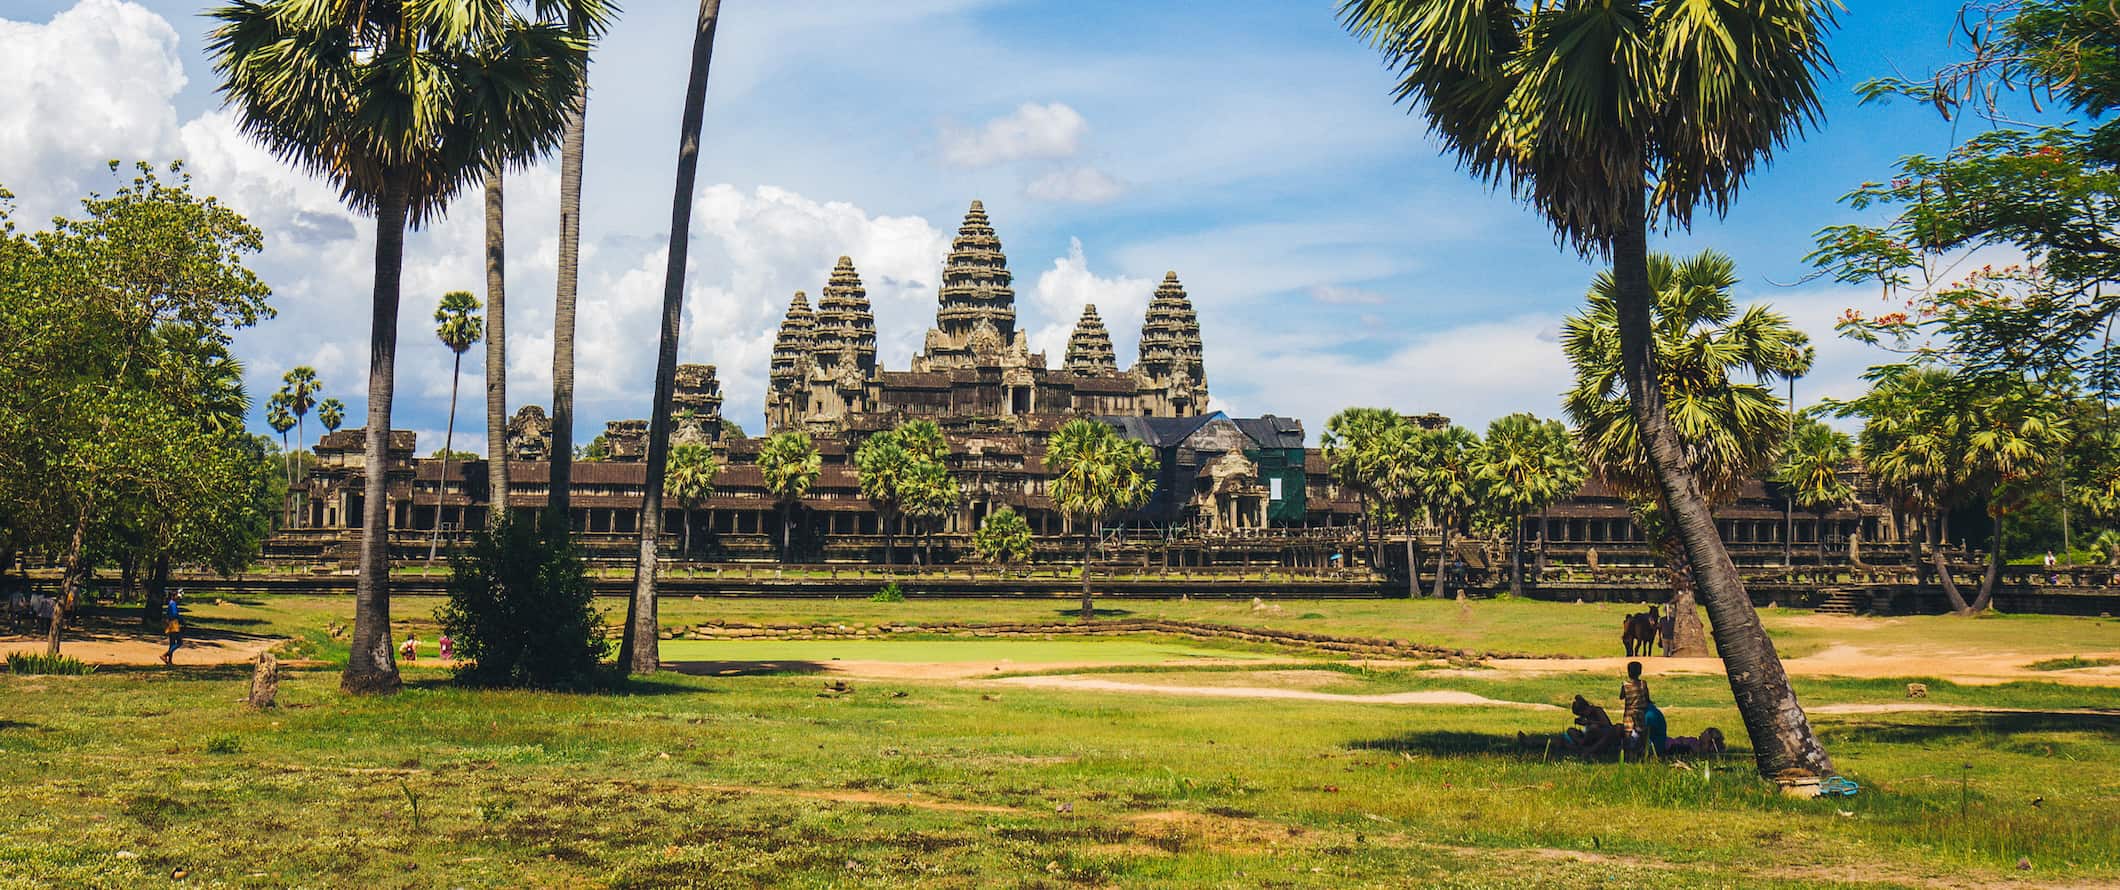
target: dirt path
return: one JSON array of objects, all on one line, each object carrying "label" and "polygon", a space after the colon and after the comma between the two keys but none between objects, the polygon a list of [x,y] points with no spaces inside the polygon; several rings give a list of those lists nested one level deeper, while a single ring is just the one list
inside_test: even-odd
[{"label": "dirt path", "polygon": [[1076,675],[1048,675],[1004,678],[980,684],[982,688],[997,684],[1039,688],[1216,698],[1299,700],[1365,704],[1437,706],[1447,705],[1560,710],[1551,705],[1498,700],[1460,691],[1437,690],[1361,695],[1266,687],[1222,686],[1192,686],[1129,682],[1100,677]]},{"label": "dirt path", "polygon": [[[1841,643],[1809,656],[1783,660],[1790,675],[1816,677],[1943,679],[1965,685],[1992,685],[2023,681],[2099,687],[2120,687],[2120,666],[2053,671],[2032,670],[2027,666],[2039,657],[2022,653],[1975,651],[1886,652]],[[1552,658],[1496,659],[1483,662],[1487,668],[1530,674],[1583,673],[1622,674],[1630,657]],[[1719,658],[1677,658],[1655,657],[1640,659],[1650,674],[1691,674],[1722,675],[1723,666]],[[1445,670],[1432,671],[1433,676],[1495,676],[1492,670]],[[1373,661],[1374,666],[1412,666],[1415,662]]]},{"label": "dirt path", "polygon": [[2095,716],[2120,718],[2120,709],[2090,708],[2043,709],[1977,706],[1908,702],[1904,703],[1852,703],[1813,705],[1806,706],[1805,710],[1811,713],[1836,714],[1878,714],[1940,712],[1967,712],[1997,714],[2024,714],[2070,716]]},{"label": "dirt path", "polygon": [[[91,664],[139,666],[158,665],[167,647],[165,642],[109,633],[90,633],[70,636],[62,642],[61,653]],[[175,665],[226,665],[252,662],[258,654],[284,641],[275,638],[247,637],[186,639],[175,656]],[[17,652],[43,653],[47,644],[42,637],[11,635],[0,637],[0,657]]]}]

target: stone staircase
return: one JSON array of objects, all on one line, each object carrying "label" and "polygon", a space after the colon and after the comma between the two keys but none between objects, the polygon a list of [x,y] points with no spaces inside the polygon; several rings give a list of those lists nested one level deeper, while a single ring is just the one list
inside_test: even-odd
[{"label": "stone staircase", "polygon": [[1830,590],[1826,599],[1817,606],[1815,611],[1820,614],[1855,616],[1867,609],[1870,605],[1868,593],[1841,588]]}]

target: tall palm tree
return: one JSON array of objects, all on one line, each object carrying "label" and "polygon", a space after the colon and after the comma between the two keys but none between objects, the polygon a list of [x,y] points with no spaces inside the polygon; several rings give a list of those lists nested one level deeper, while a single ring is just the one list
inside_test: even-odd
[{"label": "tall palm tree", "polygon": [[1363,546],[1373,566],[1378,561],[1372,540],[1370,508],[1372,500],[1378,498],[1380,485],[1385,484],[1382,467],[1377,461],[1381,448],[1378,442],[1401,422],[1396,412],[1387,408],[1350,407],[1335,414],[1328,421],[1322,443],[1330,471],[1336,484],[1355,493],[1358,500]]},{"label": "tall palm tree", "polygon": [[337,398],[326,398],[319,402],[317,410],[321,425],[325,428],[327,434],[334,432],[343,424],[345,417],[345,404]]},{"label": "tall palm tree", "polygon": [[289,406],[289,396],[285,390],[277,391],[268,399],[266,417],[268,425],[281,437],[283,453],[283,469],[287,485],[283,520],[287,526],[293,527],[293,505],[295,478],[294,452],[290,449],[287,434],[297,425]]},{"label": "tall palm tree", "polygon": [[[580,213],[588,83],[586,68],[567,109],[560,151],[560,218],[554,318],[553,387],[547,516],[556,518],[557,527],[563,534],[571,532],[571,471],[574,443],[574,389],[577,298],[579,273]],[[566,21],[571,34],[591,43],[604,32],[617,8],[600,0],[568,0]],[[679,232],[672,232],[673,243],[680,237]]]},{"label": "tall palm tree", "polygon": [[1833,25],[1833,0],[1765,0],[1745,4],[1660,0],[1522,4],[1497,0],[1344,0],[1339,11],[1347,29],[1371,41],[1400,75],[1396,98],[1419,105],[1431,129],[1475,177],[1508,184],[1582,253],[1612,258],[1619,327],[1616,349],[1657,487],[1701,582],[1738,705],[1763,775],[1828,773],[1832,762],[1812,731],[1722,542],[1662,396],[1652,332],[1647,234],[1654,223],[1688,227],[1697,206],[1723,212],[1752,171],[1820,115],[1815,80],[1832,66],[1822,38]]},{"label": "tall palm tree", "polygon": [[[1766,306],[1751,306],[1740,315],[1730,292],[1737,281],[1732,260],[1712,250],[1681,261],[1659,253],[1650,257],[1649,280],[1657,298],[1652,331],[1659,364],[1660,391],[1679,436],[1687,472],[1711,504],[1726,504],[1772,463],[1786,437],[1788,418],[1771,382],[1807,372],[1811,354],[1804,334]],[[1617,291],[1609,271],[1594,280],[1584,313],[1566,319],[1562,345],[1576,371],[1575,386],[1564,396],[1564,408],[1574,422],[1591,473],[1634,503],[1649,537],[1663,550],[1674,589],[1672,655],[1709,655],[1693,596],[1701,568],[1685,546],[1645,449],[1618,353]]]},{"label": "tall palm tree", "polygon": [[1415,440],[1415,461],[1397,470],[1407,476],[1420,504],[1439,528],[1440,539],[1434,595],[1439,598],[1445,594],[1446,570],[1452,555],[1451,534],[1469,524],[1480,502],[1479,454],[1481,445],[1477,435],[1462,427],[1453,425],[1443,429],[1420,431]]},{"label": "tall palm tree", "polygon": [[[662,524],[661,506],[669,441],[677,356],[688,254],[689,223],[694,195],[707,87],[720,0],[701,0],[693,43],[678,142],[654,396],[651,408],[639,551],[634,590],[619,659],[623,670],[647,674],[659,669],[659,627],[656,616],[657,546]],[[569,129],[569,145],[579,142],[579,120],[586,103],[585,82],[573,113],[578,117]],[[563,214],[570,200],[578,207],[578,196],[563,195]],[[579,166],[579,148],[574,149],[574,165]],[[576,172],[574,190],[580,189]],[[561,424],[555,417],[555,433]]]},{"label": "tall palm tree", "polygon": [[244,0],[207,13],[216,21],[208,45],[225,99],[237,109],[242,130],[288,162],[332,182],[352,209],[374,215],[377,223],[366,425],[362,552],[352,649],[340,686],[351,693],[392,692],[400,686],[389,629],[387,462],[405,232],[439,217],[455,194],[493,164],[521,166],[554,146],[586,69],[587,43],[564,28],[521,19],[506,0]]},{"label": "tall palm tree", "polygon": [[1821,533],[1814,534],[1819,566],[1825,566],[1825,537],[1822,531],[1827,515],[1855,501],[1854,487],[1839,476],[1842,469],[1854,456],[1853,440],[1849,436],[1815,420],[1800,421],[1788,439],[1788,444],[1775,469],[1773,480],[1785,486],[1790,503],[1816,515]]},{"label": "tall palm tree", "polygon": [[[1348,478],[1359,480],[1375,498],[1378,519],[1393,518],[1405,527],[1404,549],[1407,572],[1407,598],[1420,596],[1416,519],[1424,514],[1420,472],[1424,458],[1426,431],[1410,419],[1391,414],[1389,426],[1380,432],[1353,436],[1344,440],[1335,467],[1345,463]],[[1378,411],[1384,409],[1347,409],[1351,411]]]},{"label": "tall palm tree", "polygon": [[482,318],[477,314],[480,306],[476,297],[467,291],[451,291],[443,296],[434,314],[437,325],[436,336],[453,354],[452,388],[443,455],[430,548],[427,559],[431,563],[435,557],[442,526],[442,517],[445,506],[450,461],[453,456],[453,430],[463,354],[483,336]]},{"label": "tall palm tree", "polygon": [[[296,420],[297,465],[301,464],[300,453],[307,451],[305,417],[314,406],[317,394],[321,387],[314,369],[308,366],[295,366],[283,376],[283,391],[288,395],[287,407]],[[295,524],[298,528],[303,524],[300,504],[296,504]]]},{"label": "tall palm tree", "polygon": [[962,503],[962,493],[957,481],[943,462],[935,460],[924,460],[917,464],[907,480],[905,514],[918,522],[918,533],[922,542],[923,564],[934,564],[933,534]]},{"label": "tall palm tree", "polygon": [[895,533],[910,486],[920,458],[902,444],[900,431],[895,429],[875,433],[863,441],[856,451],[855,460],[860,491],[875,507],[881,532],[885,538],[885,565],[895,564]]},{"label": "tall palm tree", "polygon": [[1147,443],[1122,437],[1110,424],[1079,417],[1064,424],[1049,440],[1045,461],[1051,472],[1048,490],[1057,509],[1082,523],[1085,545],[1082,569],[1081,618],[1095,618],[1091,595],[1091,562],[1103,521],[1146,504],[1155,490],[1155,455]]},{"label": "tall palm tree", "polygon": [[1476,461],[1487,504],[1511,518],[1512,564],[1509,572],[1511,595],[1522,595],[1522,576],[1525,562],[1523,524],[1530,515],[1579,490],[1586,473],[1567,428],[1557,421],[1542,421],[1532,415],[1519,413],[1503,417],[1491,423]]},{"label": "tall palm tree", "polygon": [[783,517],[783,533],[781,537],[781,560],[787,562],[792,542],[792,528],[794,511],[820,473],[821,457],[808,433],[800,431],[786,431],[769,436],[761,447],[757,460],[765,486],[781,508]]},{"label": "tall palm tree", "polygon": [[508,418],[506,388],[507,369],[505,291],[504,170],[503,165],[489,164],[484,174],[484,200],[485,264],[487,299],[487,331],[484,368],[488,469],[488,528],[495,527],[510,514],[511,492],[507,439]]},{"label": "tall palm tree", "polygon": [[688,558],[692,552],[691,533],[692,527],[691,514],[715,491],[715,481],[720,469],[710,446],[688,443],[672,446],[668,456],[667,479],[668,491],[679,500],[683,512],[681,548]]},{"label": "tall palm tree", "polygon": [[[1867,472],[1898,515],[1923,525],[1922,537],[1937,547],[1931,554],[1935,565],[1943,565],[1941,525],[1947,514],[1945,507],[1959,489],[1956,463],[1948,454],[1953,448],[1929,414],[1952,397],[1944,394],[1951,384],[1951,375],[1943,369],[1894,365],[1871,369],[1866,375],[1873,387],[1858,400],[1835,407],[1840,416],[1867,415],[1856,444]],[[1911,563],[1924,566],[1916,536],[1906,535]],[[1953,585],[1945,585],[1954,613],[1968,608]],[[1927,570],[1919,571],[1916,582],[1925,583]]]}]

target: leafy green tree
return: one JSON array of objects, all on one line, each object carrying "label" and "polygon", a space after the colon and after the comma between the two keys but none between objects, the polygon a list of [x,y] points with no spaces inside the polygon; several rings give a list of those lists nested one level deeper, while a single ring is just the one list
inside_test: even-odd
[{"label": "leafy green tree", "polygon": [[[621,650],[621,662],[629,672],[648,673],[658,669],[659,624],[655,618],[657,565],[665,457],[669,448],[670,420],[688,254],[689,220],[693,203],[705,98],[720,0],[702,0],[694,37],[679,135],[654,396],[650,416],[647,480],[643,496],[641,534],[633,597]],[[563,251],[571,252],[574,246],[566,242],[578,236],[578,200],[581,135],[588,91],[584,80],[570,120],[562,162]],[[572,291],[572,281],[563,276],[562,289]],[[571,20],[579,27],[587,22],[578,14]]]},{"label": "leafy green tree", "polygon": [[800,431],[786,431],[769,436],[761,447],[757,460],[766,488],[780,506],[783,518],[781,542],[781,559],[787,562],[792,544],[792,526],[794,513],[820,473],[821,458],[817,448],[807,433]]},{"label": "leafy green tree", "polygon": [[270,315],[268,289],[244,263],[262,248],[262,234],[226,206],[193,193],[180,165],[171,165],[172,184],[144,163],[112,193],[84,199],[79,217],[54,219],[49,230],[17,236],[0,192],[0,343],[7,343],[7,362],[0,362],[0,516],[7,517],[10,539],[60,555],[61,589],[48,630],[47,649],[56,655],[66,618],[100,556],[207,559],[218,555],[191,534],[209,523],[224,529],[241,522],[220,512],[252,509],[256,450],[239,428],[248,403],[239,390],[240,370],[226,352],[232,333]]},{"label": "leafy green tree", "polygon": [[476,297],[467,291],[451,291],[443,296],[434,314],[437,338],[453,353],[452,386],[439,484],[428,561],[432,563],[438,547],[449,476],[449,465],[453,454],[453,431],[463,354],[483,337],[483,322],[478,313],[480,306]]},{"label": "leafy green tree", "polygon": [[1395,98],[1418,107],[1434,133],[1475,177],[1509,186],[1584,254],[1609,256],[1613,264],[1618,359],[1655,481],[1703,590],[1733,690],[1762,775],[1830,773],[1832,763],[1810,727],[1727,552],[1663,399],[1653,333],[1648,235],[1655,224],[1688,227],[1698,206],[1722,213],[1754,169],[1820,114],[1815,81],[1831,65],[1823,38],[1833,24],[1831,0],[1779,0],[1743,4],[1656,0],[1555,4],[1489,0],[1344,0],[1339,10],[1345,27],[1374,44],[1400,78]]},{"label": "leafy green tree", "polygon": [[[1677,436],[1686,474],[1710,504],[1726,504],[1771,464],[1787,434],[1788,415],[1771,382],[1807,373],[1812,355],[1805,335],[1780,314],[1758,304],[1739,312],[1730,293],[1735,284],[1734,264],[1725,254],[1707,251],[1682,261],[1660,254],[1651,254],[1647,277],[1656,298],[1652,336],[1658,363],[1659,396]],[[1703,569],[1688,546],[1640,433],[1631,382],[1617,352],[1620,332],[1617,284],[1611,272],[1600,273],[1589,293],[1587,311],[1565,320],[1562,347],[1575,370],[1575,386],[1563,397],[1564,408],[1574,425],[1590,472],[1634,502],[1662,551],[1673,581],[1674,655],[1706,656],[1708,652],[1692,593]],[[1718,610],[1711,606],[1719,650],[1728,640],[1721,622],[1735,609]],[[1747,600],[1741,613],[1757,622]]]},{"label": "leafy green tree", "polygon": [[1082,572],[1081,618],[1094,618],[1091,594],[1091,563],[1103,521],[1147,504],[1155,489],[1155,453],[1146,443],[1122,437],[1113,427],[1100,421],[1080,417],[1065,424],[1049,439],[1045,461],[1051,473],[1047,489],[1056,507],[1082,524],[1085,544]]},{"label": "leafy green tree", "polygon": [[357,0],[252,0],[212,10],[208,52],[243,131],[295,166],[331,181],[354,210],[375,215],[377,226],[367,409],[363,542],[352,652],[340,686],[349,693],[394,692],[400,685],[388,627],[387,463],[405,232],[438,217],[458,191],[492,167],[527,164],[544,155],[558,140],[571,102],[586,77],[587,42],[566,28],[522,19],[507,0],[401,0],[390,4]]},{"label": "leafy green tree", "polygon": [[1005,506],[988,514],[973,537],[972,545],[975,553],[984,561],[997,565],[1006,565],[1028,561],[1033,551],[1033,535],[1024,516]]},{"label": "leafy green tree", "polygon": [[1574,494],[1581,486],[1587,473],[1567,428],[1558,421],[1542,421],[1532,415],[1519,413],[1503,417],[1491,423],[1477,458],[1477,469],[1486,505],[1508,518],[1512,540],[1512,565],[1509,574],[1512,595],[1521,596],[1524,555],[1523,521],[1534,513],[1541,513],[1556,501]]},{"label": "leafy green tree", "polygon": [[326,398],[320,402],[317,409],[320,422],[328,434],[334,432],[343,424],[345,417],[345,406],[338,398]]},{"label": "leafy green tree", "polygon": [[610,650],[585,563],[565,531],[547,524],[505,519],[474,536],[467,551],[453,556],[448,600],[436,613],[444,632],[453,638],[457,654],[456,679],[470,685],[568,689],[586,689],[596,685],[601,661]]},{"label": "leafy green tree", "polygon": [[1380,440],[1402,422],[1396,412],[1386,408],[1350,407],[1337,413],[1329,419],[1322,441],[1324,453],[1334,482],[1357,495],[1364,549],[1373,563],[1379,562],[1371,534],[1371,501],[1382,499],[1381,490],[1388,482],[1379,459],[1382,449]]},{"label": "leafy green tree", "polygon": [[725,418],[720,421],[720,434],[722,439],[746,439],[748,435],[742,426],[734,421]]},{"label": "leafy green tree", "polygon": [[[1827,516],[1855,500],[1854,487],[1840,476],[1844,468],[1854,457],[1853,440],[1848,436],[1816,420],[1804,420],[1793,431],[1772,476],[1772,480],[1786,487],[1791,502],[1817,517],[1821,533]],[[1818,564],[1822,566],[1826,563],[1824,534],[1815,534]]]},{"label": "leafy green tree", "polygon": [[682,551],[689,557],[693,552],[691,533],[692,527],[691,515],[715,490],[715,484],[720,468],[711,448],[705,445],[688,443],[672,446],[669,456],[667,472],[669,493],[677,497],[683,512]]}]

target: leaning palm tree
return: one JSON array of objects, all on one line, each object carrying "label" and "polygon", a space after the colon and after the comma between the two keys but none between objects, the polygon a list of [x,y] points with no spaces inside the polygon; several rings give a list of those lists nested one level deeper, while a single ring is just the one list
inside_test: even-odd
[{"label": "leaning palm tree", "polygon": [[440,479],[438,485],[434,522],[427,559],[431,563],[435,557],[441,532],[453,444],[453,430],[463,354],[483,336],[482,318],[477,314],[480,307],[476,297],[465,291],[452,291],[444,295],[434,314],[437,325],[436,336],[453,354],[452,386]]},{"label": "leaning palm tree", "polygon": [[[1766,306],[1752,306],[1740,314],[1730,293],[1736,282],[1732,260],[1711,250],[1680,262],[1660,253],[1650,256],[1649,280],[1656,297],[1652,332],[1659,361],[1659,395],[1671,408],[1670,419],[1678,433],[1686,469],[1710,504],[1726,504],[1773,462],[1787,434],[1788,417],[1772,383],[1807,372],[1811,354],[1804,334]],[[1590,472],[1634,503],[1664,555],[1673,586],[1673,655],[1709,655],[1694,600],[1701,569],[1684,543],[1639,434],[1638,416],[1618,353],[1618,298],[1612,273],[1597,277],[1587,297],[1588,309],[1565,321],[1561,343],[1577,374],[1574,387],[1564,396],[1564,407],[1574,423]],[[1723,617],[1716,617],[1719,644]]]},{"label": "leaning palm tree", "polygon": [[[579,262],[581,188],[588,93],[586,68],[568,107],[560,149],[560,217],[554,319],[550,472],[546,513],[563,534],[571,530],[571,466],[573,461],[575,348]],[[617,7],[602,0],[568,0],[566,21],[571,34],[592,43],[607,27]],[[672,232],[673,243],[681,237],[679,232]],[[673,262],[682,263],[681,257],[672,257]]]},{"label": "leaning palm tree", "polygon": [[377,226],[367,404],[362,549],[351,654],[340,685],[351,693],[391,692],[400,686],[389,635],[387,462],[405,232],[439,218],[454,195],[491,165],[523,165],[543,155],[558,141],[571,97],[578,93],[586,65],[587,43],[567,29],[521,19],[507,0],[245,0],[207,13],[216,22],[207,44],[226,100],[237,109],[242,130],[290,163],[330,181],[354,210],[375,215]]},{"label": "leaning palm tree", "polygon": [[[688,253],[689,222],[693,203],[707,86],[720,0],[702,0],[696,25],[679,134],[654,395],[651,409],[639,550],[634,589],[620,655],[622,670],[647,674],[659,669],[658,626],[656,614],[657,545],[662,523],[661,506],[667,458]],[[579,122],[569,127],[569,145],[578,142]],[[573,113],[580,116],[586,97],[585,83]],[[579,199],[563,195],[563,212]],[[579,149],[572,152],[578,168]]]},{"label": "leaning palm tree", "polygon": [[[1817,517],[1820,531],[1829,513],[1855,501],[1854,487],[1840,476],[1843,468],[1854,456],[1853,442],[1849,436],[1815,420],[1807,420],[1800,423],[1792,433],[1772,479],[1786,488],[1790,502]],[[1818,565],[1825,566],[1825,535],[1814,533]]]},{"label": "leaning palm tree", "polygon": [[678,499],[682,512],[682,526],[681,551],[688,559],[692,552],[692,514],[714,491],[719,469],[711,448],[701,444],[687,443],[672,446],[668,456],[667,479],[668,492]]},{"label": "leaning palm tree", "polygon": [[783,514],[783,532],[781,538],[781,560],[786,563],[790,553],[794,512],[820,473],[821,457],[809,435],[801,431],[786,431],[769,436],[761,447],[757,459],[766,489],[775,499]]},{"label": "leaning palm tree", "polygon": [[337,398],[327,398],[319,402],[317,409],[320,423],[326,431],[327,435],[334,432],[342,426],[345,418],[345,404]]},{"label": "leaning palm tree", "polygon": [[1511,518],[1511,566],[1509,574],[1511,595],[1522,596],[1522,576],[1525,562],[1523,525],[1528,516],[1577,491],[1585,477],[1585,470],[1567,428],[1557,421],[1542,421],[1532,415],[1520,413],[1501,418],[1491,423],[1476,461],[1487,504]]},{"label": "leaning palm tree", "polygon": [[1064,424],[1049,440],[1045,461],[1051,472],[1048,488],[1055,507],[1082,524],[1085,544],[1082,573],[1081,617],[1086,620],[1095,617],[1091,596],[1091,565],[1102,522],[1146,504],[1155,489],[1155,454],[1147,443],[1122,437],[1110,424],[1079,417]]},{"label": "leaning palm tree", "polygon": [[1821,114],[1815,80],[1831,66],[1823,36],[1833,24],[1833,0],[1764,0],[1742,4],[1662,0],[1523,4],[1514,0],[1344,0],[1339,11],[1346,28],[1372,42],[1400,75],[1396,98],[1418,104],[1432,129],[1475,177],[1508,184],[1580,251],[1612,260],[1620,335],[1614,344],[1659,493],[1700,579],[1736,698],[1763,775],[1829,773],[1832,762],[1812,731],[1723,544],[1663,398],[1651,329],[1648,234],[1654,224],[1689,226],[1697,206],[1724,211],[1752,171]]}]

